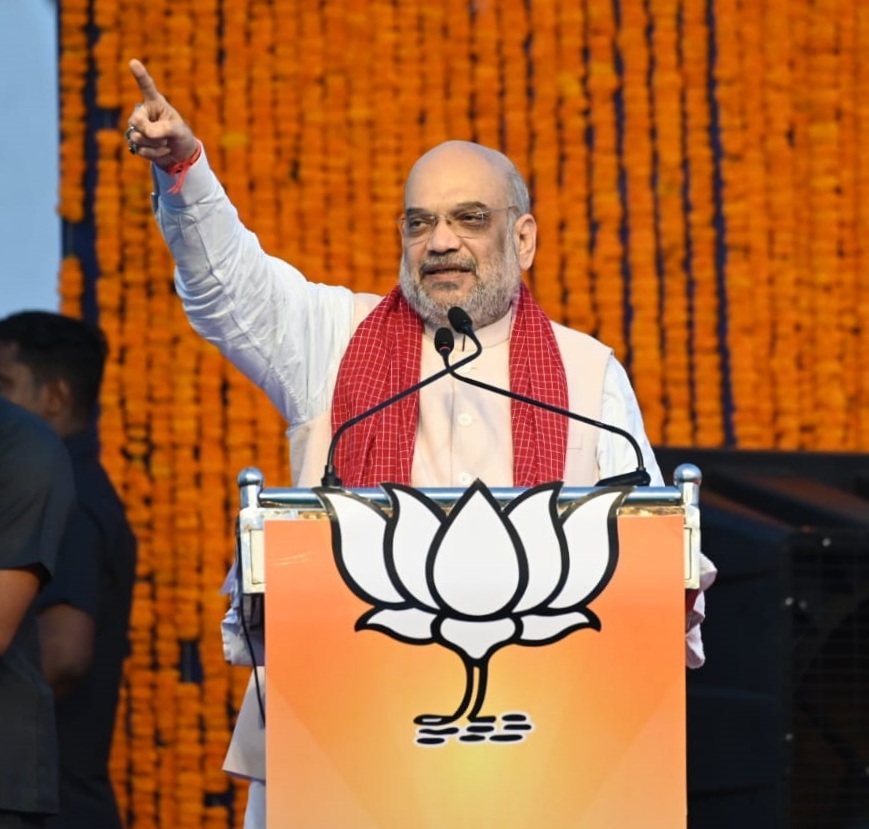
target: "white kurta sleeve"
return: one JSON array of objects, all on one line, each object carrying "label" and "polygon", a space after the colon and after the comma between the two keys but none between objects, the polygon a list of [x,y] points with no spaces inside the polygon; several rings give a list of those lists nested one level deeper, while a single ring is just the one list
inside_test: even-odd
[{"label": "white kurta sleeve", "polygon": [[[663,478],[645,431],[639,404],[626,372],[615,356],[610,356],[604,377],[603,397],[601,411],[602,422],[620,427],[634,436],[640,447],[644,465],[650,476],[652,486],[664,486]],[[637,459],[632,445],[623,437],[608,431],[602,431],[598,439],[597,459],[601,479],[637,469]]]},{"label": "white kurta sleeve", "polygon": [[175,285],[192,326],[200,335],[217,346],[226,357],[266,393],[285,418],[293,424],[307,421],[328,409],[339,364],[352,332],[354,307],[353,294],[344,287],[311,283],[295,267],[264,252],[256,236],[243,225],[223,188],[211,170],[204,153],[189,170],[180,193],[167,193],[173,179],[155,168],[153,205],[158,223],[176,264]]}]

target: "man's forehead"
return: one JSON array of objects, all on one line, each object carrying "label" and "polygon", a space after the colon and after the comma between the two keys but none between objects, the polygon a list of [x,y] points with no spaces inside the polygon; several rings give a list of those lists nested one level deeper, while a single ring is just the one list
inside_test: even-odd
[{"label": "man's forehead", "polygon": [[487,154],[462,146],[455,146],[434,151],[421,158],[409,175],[405,191],[405,208],[450,207],[462,204],[491,205],[502,201],[507,187],[507,175]]}]

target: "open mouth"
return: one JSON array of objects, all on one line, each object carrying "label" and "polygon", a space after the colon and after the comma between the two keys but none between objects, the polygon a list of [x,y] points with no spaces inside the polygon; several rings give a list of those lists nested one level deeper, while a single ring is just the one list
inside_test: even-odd
[{"label": "open mouth", "polygon": [[427,278],[431,277],[444,279],[453,278],[457,278],[467,274],[474,274],[474,267],[465,263],[454,263],[440,262],[438,263],[423,263],[420,267],[420,273],[422,277]]}]

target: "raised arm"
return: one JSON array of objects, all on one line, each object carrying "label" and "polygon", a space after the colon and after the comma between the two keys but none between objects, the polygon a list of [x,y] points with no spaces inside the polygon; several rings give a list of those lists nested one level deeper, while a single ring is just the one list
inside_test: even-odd
[{"label": "raised arm", "polygon": [[265,392],[288,421],[295,424],[314,418],[328,408],[338,361],[352,332],[354,296],[344,288],[312,283],[289,264],[264,252],[255,234],[246,228],[208,164],[207,156],[186,121],[167,101],[141,62],[134,60],[129,64],[143,99],[132,110],[125,135],[135,154],[154,164],[154,205],[157,221],[176,263],[176,287],[192,326]]}]

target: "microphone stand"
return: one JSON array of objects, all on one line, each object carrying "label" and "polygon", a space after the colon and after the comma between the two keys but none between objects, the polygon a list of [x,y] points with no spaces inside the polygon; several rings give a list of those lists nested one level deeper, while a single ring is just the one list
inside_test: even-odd
[{"label": "microphone stand", "polygon": [[435,346],[445,362],[446,368],[396,394],[382,401],[373,407],[347,420],[335,431],[329,446],[325,468],[321,483],[323,487],[341,487],[343,484],[337,473],[334,463],[334,457],[338,442],[343,433],[353,426],[433,382],[449,374],[480,356],[482,349],[481,344],[474,337],[475,351],[452,366],[448,362],[448,357],[454,346],[454,340],[451,330],[442,327],[435,334]]},{"label": "microphone stand", "polygon": [[[536,399],[471,378],[458,374],[457,370],[462,364],[449,365],[450,350],[440,352],[447,371],[457,380],[494,393],[503,395],[523,403],[541,408],[552,413],[564,416],[610,432],[618,435],[629,441],[637,457],[637,469],[631,472],[622,473],[599,480],[596,486],[648,486],[651,480],[648,471],[645,469],[639,444],[631,433],[619,427],[566,410]],[[454,306],[448,313],[450,323],[455,330],[468,336],[472,341],[478,351],[482,352],[482,346],[474,331],[471,319],[463,309]]]}]

